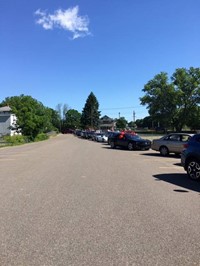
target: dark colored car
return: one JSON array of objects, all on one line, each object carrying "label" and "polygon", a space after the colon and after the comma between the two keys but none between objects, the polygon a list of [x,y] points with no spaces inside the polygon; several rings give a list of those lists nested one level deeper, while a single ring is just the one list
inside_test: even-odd
[{"label": "dark colored car", "polygon": [[75,130],[74,134],[79,137],[81,136],[81,132],[83,131],[80,130]]},{"label": "dark colored car", "polygon": [[182,151],[181,156],[181,163],[184,168],[187,172],[188,177],[193,180],[200,180],[200,134],[195,134],[197,135],[192,136],[188,142],[185,146],[185,149]]},{"label": "dark colored car", "polygon": [[149,150],[151,146],[151,141],[147,139],[143,139],[137,135],[127,134],[117,133],[119,134],[116,134],[110,138],[110,144],[111,148],[119,147],[128,149],[129,150]]},{"label": "dark colored car", "polygon": [[88,131],[87,134],[87,138],[89,139],[93,139],[93,137],[95,133],[94,131]]},{"label": "dark colored car", "polygon": [[107,141],[110,146],[110,140],[116,135],[120,133],[118,132],[113,132],[115,131],[111,132],[108,132],[108,141]]}]

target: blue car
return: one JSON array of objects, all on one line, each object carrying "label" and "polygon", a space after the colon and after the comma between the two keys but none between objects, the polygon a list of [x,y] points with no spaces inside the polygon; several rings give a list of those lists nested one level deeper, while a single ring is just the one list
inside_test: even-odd
[{"label": "blue car", "polygon": [[196,134],[192,137],[191,137],[187,144],[185,144],[185,149],[182,151],[181,156],[181,163],[187,173],[188,177],[193,180],[200,180],[200,134]]}]

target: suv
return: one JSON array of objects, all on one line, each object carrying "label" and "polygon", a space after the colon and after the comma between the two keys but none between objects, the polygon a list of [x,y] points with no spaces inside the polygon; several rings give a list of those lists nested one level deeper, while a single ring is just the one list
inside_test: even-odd
[{"label": "suv", "polygon": [[191,137],[187,144],[185,144],[185,149],[182,151],[181,156],[181,163],[184,168],[187,172],[189,178],[193,180],[200,180],[200,134],[196,134],[192,137]]}]

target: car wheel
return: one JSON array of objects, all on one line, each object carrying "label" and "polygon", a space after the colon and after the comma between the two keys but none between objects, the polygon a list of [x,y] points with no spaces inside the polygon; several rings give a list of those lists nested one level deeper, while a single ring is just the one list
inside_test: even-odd
[{"label": "car wheel", "polygon": [[192,159],[192,161],[191,159],[187,165],[187,173],[189,178],[193,180],[200,180],[200,162],[198,160],[194,159]]},{"label": "car wheel", "polygon": [[128,150],[133,150],[134,147],[132,143],[128,143]]},{"label": "car wheel", "polygon": [[112,140],[110,143],[111,148],[115,148],[116,147],[114,142]]},{"label": "car wheel", "polygon": [[163,156],[167,156],[169,153],[169,151],[167,147],[165,146],[161,146],[160,149],[160,154]]}]

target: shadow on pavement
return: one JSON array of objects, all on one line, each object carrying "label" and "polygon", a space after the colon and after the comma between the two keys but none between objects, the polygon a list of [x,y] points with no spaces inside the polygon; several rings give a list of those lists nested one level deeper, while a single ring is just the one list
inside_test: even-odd
[{"label": "shadow on pavement", "polygon": [[102,146],[103,149],[106,149],[114,151],[125,151],[130,153],[135,151],[134,150],[132,151],[127,150],[129,149],[117,147],[116,148],[112,148],[109,146]]},{"label": "shadow on pavement", "polygon": [[149,156],[159,157],[164,159],[165,158],[173,158],[180,159],[181,158],[180,155],[170,154],[167,156],[163,156],[159,154],[161,153],[153,153],[147,152],[140,155]]},{"label": "shadow on pavement", "polygon": [[156,181],[164,181],[178,186],[184,188],[184,190],[182,189],[174,189],[175,192],[190,192],[187,190],[192,190],[196,192],[200,192],[200,184],[199,182],[190,180],[187,176],[187,174],[181,174],[174,173],[170,174],[161,174],[153,175],[154,178],[155,176]]}]

